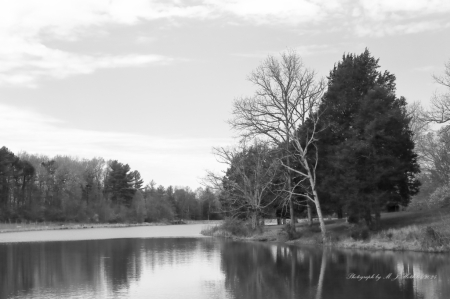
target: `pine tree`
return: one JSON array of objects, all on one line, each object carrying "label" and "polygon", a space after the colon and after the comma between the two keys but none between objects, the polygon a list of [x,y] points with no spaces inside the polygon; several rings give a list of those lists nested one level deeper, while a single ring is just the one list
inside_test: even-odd
[{"label": "pine tree", "polygon": [[128,164],[123,164],[117,161],[118,160],[114,160],[109,162],[109,170],[107,176],[105,180],[105,193],[111,194],[111,201],[119,204],[123,204],[130,205],[136,190],[134,187],[134,180],[133,173],[130,173],[130,168]]},{"label": "pine tree", "polygon": [[332,207],[337,211],[344,209],[356,223],[362,217],[370,227],[378,221],[373,222],[372,213],[377,221],[382,208],[389,204],[407,205],[411,196],[418,192],[419,183],[414,176],[420,171],[414,149],[413,135],[409,127],[410,118],[406,114],[406,99],[395,97],[395,76],[386,71],[382,73],[378,71],[378,60],[371,56],[367,48],[363,54],[357,56],[352,54],[344,55],[343,58],[331,72],[329,78],[328,90],[320,107],[322,131],[319,136],[318,148],[321,161],[318,170],[319,189],[327,205]]}]

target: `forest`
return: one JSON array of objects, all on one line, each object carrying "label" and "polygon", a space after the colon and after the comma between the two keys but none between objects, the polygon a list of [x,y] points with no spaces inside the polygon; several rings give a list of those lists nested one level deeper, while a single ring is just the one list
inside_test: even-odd
[{"label": "forest", "polygon": [[195,191],[186,188],[157,186],[153,180],[146,186],[138,170],[131,171],[129,165],[121,163],[116,160],[106,161],[102,158],[82,159],[64,156],[50,157],[25,153],[14,154],[4,146],[0,150],[0,221],[7,222],[22,222],[26,221],[35,222],[49,221],[58,222],[94,222],[111,223],[130,222],[134,223],[147,222],[170,222],[174,220],[181,220],[218,219],[216,196],[207,188],[200,188]]},{"label": "forest", "polygon": [[326,79],[319,78],[315,71],[305,66],[300,56],[294,51],[283,52],[279,57],[269,56],[248,77],[255,88],[255,95],[234,99],[230,126],[241,138],[235,147],[216,147],[213,151],[218,160],[227,166],[223,173],[208,172],[201,187],[194,191],[186,187],[158,186],[153,180],[146,185],[138,170],[131,170],[129,165],[115,160],[107,161],[99,157],[90,159],[62,156],[51,157],[24,152],[13,153],[5,145],[0,150],[0,222],[46,221],[65,222],[168,222],[176,220],[210,220],[232,217],[248,220],[253,228],[260,226],[264,218],[289,218],[292,224],[299,218],[307,218],[310,223],[317,217],[324,239],[326,235],[324,220],[325,216],[346,217],[350,223],[363,224],[374,229],[378,226],[381,212],[398,210],[408,206],[415,207],[446,204],[449,200],[450,153],[450,133],[446,124],[450,119],[450,63],[445,66],[446,71],[443,76],[433,77],[447,92],[433,94],[430,107],[424,108],[418,103],[408,103],[404,97],[396,95],[396,76],[388,71],[381,71],[379,61],[366,49],[362,54],[344,54],[331,70]]}]

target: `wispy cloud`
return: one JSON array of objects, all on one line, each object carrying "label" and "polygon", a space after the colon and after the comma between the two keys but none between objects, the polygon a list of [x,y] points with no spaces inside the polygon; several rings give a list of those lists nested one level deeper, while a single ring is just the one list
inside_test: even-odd
[{"label": "wispy cloud", "polygon": [[[304,45],[293,48],[303,57],[321,54],[325,53],[336,52],[336,48],[326,44],[319,45],[321,44],[312,44],[308,45]],[[268,55],[272,55],[276,56],[288,49],[281,49],[277,51],[260,51],[249,53],[237,53],[231,54],[234,56],[248,58],[256,58],[263,59],[267,57]]]},{"label": "wispy cloud", "polygon": [[448,15],[450,11],[450,2],[445,0],[400,0],[396,1],[386,0],[379,0],[375,1],[369,0],[361,0],[353,6],[351,23],[357,36],[373,36],[380,37],[388,35],[410,34],[440,30],[448,28],[450,24]]},{"label": "wispy cloud", "polygon": [[1,57],[0,60],[0,83],[13,85],[17,85],[31,87],[36,87],[39,79],[43,78],[62,79],[72,75],[87,74],[91,73],[99,69],[133,67],[144,67],[153,64],[170,63],[174,59],[157,55],[147,55],[131,54],[122,56],[114,55],[84,55],[71,53],[45,47],[36,44],[26,48],[21,48],[22,51],[18,51],[14,52],[14,48],[10,43],[9,49],[0,50]]},{"label": "wispy cloud", "polygon": [[0,4],[0,41],[2,45],[0,49],[0,84],[16,85],[34,87],[38,84],[38,80],[43,77],[58,78],[64,78],[71,75],[91,73],[98,69],[107,68],[146,66],[155,63],[166,63],[174,60],[160,55],[128,53],[122,55],[100,54],[90,55],[64,51],[47,45],[43,42],[43,38],[76,41],[96,30],[112,24],[133,25],[142,20],[149,20],[173,17],[201,17],[207,14],[207,8],[194,6],[178,6],[175,1],[167,1],[163,2],[138,0],[134,1],[114,0],[98,0],[94,1],[86,0],[67,1],[47,0],[37,1],[29,0],[5,1]]},{"label": "wispy cloud", "polygon": [[[450,0],[369,0],[349,1],[329,0],[325,1],[315,0],[200,0],[193,1],[173,0],[64,0],[17,0],[15,1],[1,1],[0,7],[0,85],[38,86],[40,78],[63,78],[73,75],[91,73],[99,69],[106,68],[146,66],[156,63],[174,61],[171,58],[154,54],[124,53],[119,56],[110,53],[92,54],[70,52],[51,46],[43,40],[82,41],[85,37],[97,33],[108,34],[110,26],[131,26],[147,21],[166,19],[176,23],[185,19],[207,20],[212,19],[223,19],[225,24],[243,24],[255,26],[283,26],[303,31],[325,30],[324,26],[350,32],[358,36],[378,36],[408,34],[440,30],[450,27]],[[136,39],[137,43],[152,40],[151,36]],[[259,55],[243,53],[239,55]]]},{"label": "wispy cloud", "polygon": [[[327,6],[316,1],[295,0],[262,1],[256,0],[205,0],[204,3],[211,8],[213,12],[220,14],[230,14],[257,25],[266,24],[302,24],[323,19],[326,15],[327,11]],[[333,3],[335,1],[331,1],[327,4]]]},{"label": "wispy cloud", "polygon": [[206,0],[202,2],[209,7],[211,12],[214,12],[216,16],[226,14],[231,15],[239,20],[256,25],[264,25],[275,26],[280,25],[312,30],[319,28],[324,31],[323,25],[332,26],[341,30],[346,30],[358,36],[379,36],[405,34],[410,34],[431,31],[440,30],[449,26],[450,1],[444,0],[359,0],[353,1],[287,0],[268,1],[250,0]]},{"label": "wispy cloud", "polygon": [[67,128],[61,120],[49,118],[35,112],[4,105],[0,105],[0,134],[1,146],[6,146],[15,152],[24,151],[52,156],[57,155],[65,155],[84,158],[102,157],[106,159],[116,159],[123,163],[128,163],[134,169],[138,169],[146,180],[154,179],[158,184],[169,185],[169,184],[195,187],[199,185],[198,178],[204,177],[206,169],[221,169],[221,165],[217,162],[211,152],[213,146],[224,146],[232,143],[232,139],[166,138],[129,133],[107,132]]}]

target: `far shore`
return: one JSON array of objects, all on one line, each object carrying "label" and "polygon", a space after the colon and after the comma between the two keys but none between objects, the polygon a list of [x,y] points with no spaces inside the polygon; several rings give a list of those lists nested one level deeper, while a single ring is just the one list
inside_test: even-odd
[{"label": "far shore", "polygon": [[[152,226],[181,225],[181,224],[174,223],[168,222],[154,222],[150,223],[146,222],[140,223],[76,223],[54,222],[37,222],[35,223],[0,223],[0,233],[25,232],[37,231],[58,230],[84,229],[99,228],[120,228],[129,227]],[[220,223],[220,221],[214,220],[183,220],[183,224],[199,224],[212,225]]]}]

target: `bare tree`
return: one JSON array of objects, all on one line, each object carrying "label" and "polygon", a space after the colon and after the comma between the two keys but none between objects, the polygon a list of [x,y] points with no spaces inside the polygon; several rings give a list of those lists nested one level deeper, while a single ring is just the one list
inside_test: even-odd
[{"label": "bare tree", "polygon": [[421,154],[422,168],[431,175],[432,179],[439,185],[444,185],[450,183],[450,133],[449,126],[441,128],[438,132],[430,132],[423,137],[419,145],[419,151]]},{"label": "bare tree", "polygon": [[434,122],[440,124],[446,123],[450,121],[450,61],[445,64],[445,68],[444,75],[439,76],[433,75],[435,82],[443,86],[447,90],[444,92],[435,92],[431,100],[431,105],[430,109],[423,114],[423,120],[430,122]]},{"label": "bare tree", "polygon": [[214,148],[214,153],[219,161],[227,165],[228,169],[219,175],[208,171],[206,179],[206,184],[214,189],[219,191],[226,199],[228,204],[222,207],[225,211],[235,215],[244,212],[250,215],[252,228],[258,227],[258,218],[262,210],[273,203],[277,199],[271,192],[272,183],[277,174],[279,167],[278,160],[273,158],[273,152],[266,143],[256,143],[251,148],[244,145],[234,148]]},{"label": "bare tree", "polygon": [[[316,111],[325,88],[325,83],[323,79],[317,80],[315,72],[305,67],[298,53],[291,51],[281,54],[280,60],[270,55],[249,77],[249,81],[253,83],[257,89],[253,97],[239,99],[234,102],[233,119],[229,122],[235,130],[239,131],[244,138],[264,137],[278,147],[282,148],[282,161],[287,173],[286,191],[288,195],[286,198],[289,204],[291,223],[295,223],[293,199],[295,187],[292,183],[292,172],[309,181],[311,196],[307,193],[306,198],[315,204],[321,224],[322,232],[325,238],[325,229],[318,196],[315,188],[316,184],[315,170],[317,165],[318,159],[311,165],[307,158],[308,151],[315,146],[318,117]],[[297,134],[299,128],[305,125],[307,121],[313,122],[312,131],[306,130],[307,135]],[[293,159],[297,159],[304,168],[301,170],[292,168]],[[294,153],[289,149],[293,144],[295,148]],[[295,231],[295,225],[290,226]]]},{"label": "bare tree", "polygon": [[413,139],[415,143],[416,144],[420,143],[420,141],[428,130],[429,128],[429,122],[424,119],[424,114],[426,113],[420,103],[421,102],[412,102],[414,103],[408,105],[407,107],[407,111],[408,115],[411,119],[410,123],[409,124],[411,130],[414,134]]}]

